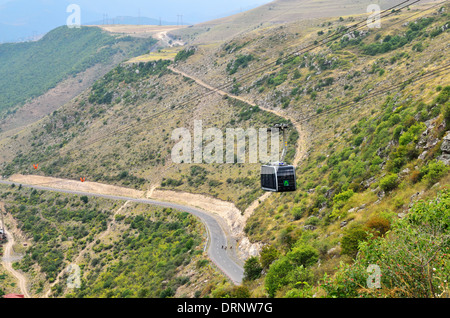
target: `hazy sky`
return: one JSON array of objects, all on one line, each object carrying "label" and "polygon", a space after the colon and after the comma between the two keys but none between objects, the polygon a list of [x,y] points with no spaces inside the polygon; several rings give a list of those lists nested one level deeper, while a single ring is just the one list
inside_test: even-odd
[{"label": "hazy sky", "polygon": [[85,25],[94,22],[104,21],[105,15],[109,20],[121,16],[144,17],[165,21],[169,23],[178,23],[181,14],[183,24],[194,24],[211,20],[244,11],[273,1],[271,0],[0,0],[0,43],[26,40],[37,35],[42,35],[55,28],[66,24],[67,19],[71,13],[67,13],[66,9],[71,4],[79,5],[81,12],[81,24]]},{"label": "hazy sky", "polygon": [[[202,22],[219,17],[258,6],[273,1],[271,0],[0,0],[0,14],[2,10],[2,5],[7,4],[8,7],[13,7],[12,3],[19,4],[10,18],[20,18],[22,12],[27,12],[27,6],[38,14],[40,6],[44,12],[49,8],[63,5],[76,4],[80,6],[82,15],[84,11],[89,19],[95,12],[100,20],[105,13],[111,18],[117,16],[137,16],[139,15],[151,18],[161,18],[165,20],[177,21],[177,15],[183,15],[183,20],[190,23],[195,23]],[[66,16],[65,12],[61,12],[62,17]]]}]

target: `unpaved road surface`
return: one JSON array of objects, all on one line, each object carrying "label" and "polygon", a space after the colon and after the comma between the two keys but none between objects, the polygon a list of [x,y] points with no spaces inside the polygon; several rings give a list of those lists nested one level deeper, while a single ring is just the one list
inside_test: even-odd
[{"label": "unpaved road surface", "polygon": [[[147,193],[147,199],[145,192],[131,189],[91,182],[84,182],[54,178],[29,175],[17,175],[11,176],[10,181],[0,181],[0,183],[9,184],[15,183],[40,190],[64,192],[70,194],[87,195],[116,200],[122,200],[173,208],[178,210],[187,212],[198,217],[205,225],[208,232],[208,253],[211,259],[216,265],[223,272],[236,284],[241,284],[243,277],[242,256],[237,255],[235,243],[239,239],[242,248],[246,250],[245,256],[257,254],[261,246],[251,243],[242,232],[247,220],[260,203],[270,196],[271,192],[266,193],[250,205],[243,214],[231,203],[200,195],[153,189]],[[292,122],[299,134],[299,138],[293,163],[296,167],[306,154],[304,132],[300,124],[289,115],[278,110],[266,108],[259,106],[263,110],[271,112]],[[170,66],[173,72],[194,80],[197,84],[217,93],[223,96],[226,95],[256,107],[256,104],[242,97],[233,95],[213,87],[199,79]],[[223,246],[234,247],[234,249],[223,249]],[[151,199],[159,199],[159,201]]]},{"label": "unpaved road surface", "polygon": [[[25,276],[21,273],[17,271],[12,267],[14,254],[13,250],[13,246],[15,242],[13,235],[9,232],[5,225],[5,233],[7,236],[8,241],[4,246],[4,255],[1,262],[5,269],[11,273],[18,281],[18,285],[21,291],[25,298],[31,298],[30,293],[29,295],[27,284],[27,280]],[[4,205],[0,201],[0,208],[2,211],[2,213],[5,213]],[[1,219],[0,222],[1,225]]]},{"label": "unpaved road surface", "polygon": [[[240,284],[242,282],[244,270],[235,253],[236,248],[227,249],[221,248],[224,246],[230,246],[229,243],[233,241],[227,235],[228,231],[224,231],[222,226],[223,222],[218,216],[203,210],[170,202],[165,202],[147,199],[142,196],[129,196],[117,194],[105,193],[112,190],[127,193],[129,189],[117,187],[113,187],[96,183],[89,186],[84,182],[79,181],[78,190],[71,190],[74,181],[61,179],[40,177],[35,180],[36,184],[30,183],[20,183],[23,187],[32,188],[38,190],[60,192],[75,195],[83,195],[115,200],[128,201],[162,207],[166,207],[189,213],[197,217],[202,221],[206,228],[208,233],[208,255],[212,262],[232,281],[236,284]],[[33,181],[35,176],[26,176],[16,175],[14,179],[10,181],[0,180],[0,183],[10,185],[14,183],[18,184],[17,180],[24,180]],[[92,187],[103,190],[101,194],[93,192]],[[85,185],[91,192],[81,190]],[[134,194],[139,193],[132,190]],[[50,183],[48,179],[52,179]]]},{"label": "unpaved road surface", "polygon": [[175,68],[172,66],[167,66],[170,70],[185,77],[189,78],[195,81],[198,85],[202,86],[223,96],[227,96],[231,98],[239,100],[252,106],[257,106],[265,111],[273,113],[278,116],[289,120],[292,122],[299,134],[299,140],[297,144],[295,157],[293,163],[294,166],[297,166],[301,160],[305,157],[306,153],[306,149],[305,134],[303,129],[301,125],[293,118],[284,112],[275,109],[271,109],[263,107],[247,99],[240,96],[233,95],[229,93],[214,87],[206,83],[200,79]]},{"label": "unpaved road surface", "polygon": [[[299,135],[299,138],[296,147],[296,153],[293,161],[293,165],[296,166],[307,156],[306,138],[306,134],[303,128],[297,120],[285,112],[275,109],[270,109],[257,104],[243,97],[234,95],[210,85],[198,78],[178,69],[171,65],[167,67],[175,73],[181,75],[194,81],[199,85],[222,96],[227,96],[231,98],[239,100],[254,107],[256,106],[265,111],[273,113],[278,116],[286,119],[292,122]],[[239,240],[239,249],[240,257],[245,259],[250,256],[258,255],[262,247],[262,245],[258,243],[251,243],[245,234],[243,230],[248,219],[253,213],[260,203],[267,199],[273,192],[266,192],[249,206],[244,212],[242,216],[235,213],[233,213],[233,209],[228,209],[224,219],[228,221],[234,237]],[[168,191],[164,191],[163,195],[175,198],[179,198],[176,193],[172,193]],[[197,202],[192,197],[188,202]],[[198,202],[205,202],[205,198],[201,198]],[[214,207],[211,208],[214,212]]]}]

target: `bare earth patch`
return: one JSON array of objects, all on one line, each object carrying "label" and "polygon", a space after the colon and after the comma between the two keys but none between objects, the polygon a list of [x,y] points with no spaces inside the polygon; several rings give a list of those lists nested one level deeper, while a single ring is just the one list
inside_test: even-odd
[{"label": "bare earth patch", "polygon": [[94,25],[108,32],[112,33],[116,33],[128,35],[138,37],[147,37],[154,36],[157,34],[164,33],[188,27],[186,26],[178,26],[174,25],[170,26],[143,25],[142,25],[115,25]]},{"label": "bare earth patch", "polygon": [[[245,235],[244,228],[248,219],[255,208],[260,204],[256,201],[243,213],[232,203],[204,195],[167,190],[153,189],[148,198],[161,201],[167,201],[198,208],[211,213],[219,217],[218,219],[227,235],[231,235],[231,239],[235,239],[239,253],[238,257],[243,260],[244,260],[250,256],[254,256],[259,254],[262,245],[258,243],[251,243]],[[259,200],[263,200],[271,194],[267,193]]]},{"label": "bare earth patch", "polygon": [[137,190],[116,186],[92,182],[85,182],[48,177],[33,175],[27,175],[15,174],[10,177],[9,181],[19,184],[37,185],[41,186],[74,191],[79,191],[99,194],[108,195],[125,196],[135,198],[143,198],[145,193],[145,192]]}]

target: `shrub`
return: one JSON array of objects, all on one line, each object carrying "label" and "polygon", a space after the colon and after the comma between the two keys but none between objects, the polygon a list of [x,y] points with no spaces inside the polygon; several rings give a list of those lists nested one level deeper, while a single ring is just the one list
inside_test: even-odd
[{"label": "shrub", "polygon": [[356,137],[353,143],[356,147],[359,147],[362,143],[364,141],[364,137],[363,136],[359,136],[357,137]]},{"label": "shrub", "polygon": [[227,66],[227,70],[230,75],[231,75],[237,72],[239,68],[245,68],[247,67],[249,62],[251,62],[254,58],[254,56],[250,54],[251,55],[239,55],[235,61],[228,64]]},{"label": "shrub", "polygon": [[249,288],[246,286],[233,286],[230,292],[230,297],[235,298],[250,298],[251,296]]},{"label": "shrub", "polygon": [[295,247],[286,255],[288,258],[294,265],[308,267],[314,265],[318,260],[319,253],[318,252],[315,248],[309,245],[305,245],[301,244],[300,245]]},{"label": "shrub", "polygon": [[248,280],[249,281],[257,279],[261,276],[262,269],[263,269],[257,257],[254,256],[247,259],[244,266],[244,280]]},{"label": "shrub", "polygon": [[[448,297],[450,293],[447,279],[450,275],[449,258],[450,247],[448,243],[448,239],[450,232],[450,190],[445,190],[432,200],[415,202],[406,218],[396,220],[389,234],[384,237],[370,239],[360,244],[360,253],[354,264],[342,264],[332,280],[324,276],[324,287],[328,297],[375,297],[380,298],[391,297],[423,298]],[[380,278],[381,288],[377,289],[368,288],[367,284],[368,274],[367,269],[369,265],[378,265],[382,274]]]},{"label": "shrub", "polygon": [[334,298],[347,298],[354,297],[358,296],[358,290],[366,284],[367,272],[366,274],[365,269],[362,265],[358,264],[351,265],[343,263],[340,266],[338,271],[337,271],[331,280],[326,273],[325,273],[321,287],[326,291],[327,297]]},{"label": "shrub", "polygon": [[80,199],[84,204],[87,204],[89,200],[87,196],[81,196]]},{"label": "shrub", "polygon": [[431,161],[428,165],[424,166],[420,171],[421,176],[422,174],[422,178],[426,183],[429,188],[430,187],[436,183],[448,172],[450,168],[446,166],[443,162],[439,161],[435,160],[437,161]]},{"label": "shrub", "polygon": [[200,260],[198,260],[196,264],[196,267],[199,268],[206,266],[209,262],[208,260],[204,259]]},{"label": "shrub", "polygon": [[354,193],[352,189],[345,191],[335,195],[333,198],[334,203],[342,202],[346,202],[347,201],[352,197]]},{"label": "shrub", "polygon": [[398,175],[396,174],[389,174],[380,180],[380,186],[383,191],[388,192],[389,192],[397,188],[398,184]]},{"label": "shrub", "polygon": [[394,140],[398,141],[403,131],[404,127],[400,125],[401,126],[397,126],[394,130],[393,136]]},{"label": "shrub", "polygon": [[177,53],[177,54],[174,60],[176,62],[187,60],[190,56],[194,55],[196,51],[196,48],[192,47],[184,49]]},{"label": "shrub", "polygon": [[419,182],[422,177],[420,171],[416,170],[412,171],[409,177],[409,180],[414,184],[418,182]]},{"label": "shrub", "polygon": [[386,234],[390,229],[391,228],[390,221],[387,219],[380,216],[373,216],[365,223],[365,227],[375,236],[382,236]]},{"label": "shrub", "polygon": [[306,210],[307,209],[303,206],[294,206],[291,211],[291,213],[293,216],[295,220],[299,220],[304,214]]},{"label": "shrub", "polygon": [[169,288],[168,288],[164,290],[160,293],[160,298],[169,298],[174,296],[175,294],[175,293],[170,286]]},{"label": "shrub", "polygon": [[[303,289],[313,284],[314,280],[314,275],[311,269],[303,266],[298,266],[289,272],[288,276],[289,286],[291,286],[298,290],[299,289]],[[289,295],[287,292],[286,296],[288,296]]]},{"label": "shrub", "polygon": [[263,247],[260,253],[260,261],[261,265],[264,270],[268,269],[271,264],[279,257],[280,253],[272,244],[271,246],[267,246]]},{"label": "shrub", "polygon": [[342,254],[348,255],[354,257],[357,255],[360,242],[366,241],[368,236],[367,232],[367,228],[361,224],[357,224],[352,226],[346,230],[344,232],[343,236],[341,240],[341,246]]},{"label": "shrub", "polygon": [[399,144],[402,145],[406,145],[413,141],[415,142],[417,141],[419,136],[426,128],[425,124],[421,122],[412,125],[405,133],[400,136],[399,140]]},{"label": "shrub", "polygon": [[281,258],[273,263],[270,267],[265,278],[265,287],[268,293],[269,297],[275,297],[275,293],[283,286],[287,285],[289,282],[289,278],[288,273],[294,268],[290,261],[286,258]]},{"label": "shrub", "polygon": [[447,130],[450,129],[450,105],[446,105],[443,109],[443,113],[444,119],[446,123],[446,128]]}]

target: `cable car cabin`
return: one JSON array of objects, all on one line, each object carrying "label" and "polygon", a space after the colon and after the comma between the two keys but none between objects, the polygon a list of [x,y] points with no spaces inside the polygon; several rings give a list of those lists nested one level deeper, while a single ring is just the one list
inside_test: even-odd
[{"label": "cable car cabin", "polygon": [[266,165],[261,167],[261,186],[264,191],[281,192],[287,192],[296,191],[296,180],[295,169],[293,166],[287,165],[286,166],[281,164],[282,165]]}]

